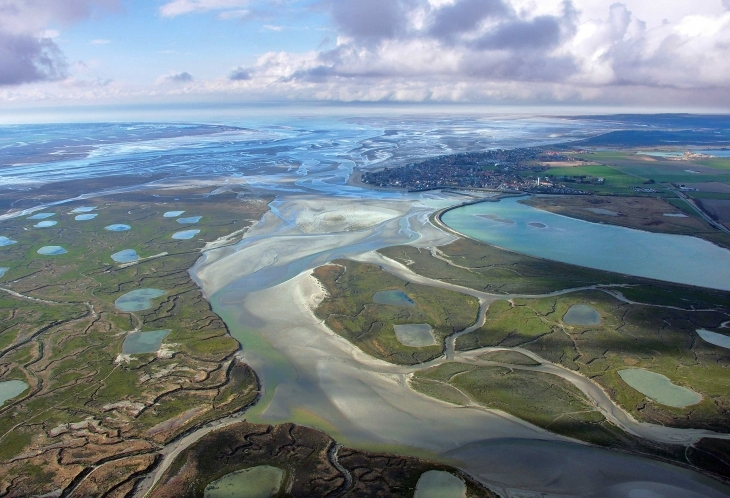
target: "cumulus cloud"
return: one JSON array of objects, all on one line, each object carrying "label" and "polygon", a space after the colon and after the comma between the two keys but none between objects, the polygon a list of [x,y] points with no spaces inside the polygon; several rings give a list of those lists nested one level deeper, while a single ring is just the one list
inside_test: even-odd
[{"label": "cumulus cloud", "polygon": [[83,20],[99,12],[105,12],[119,8],[120,0],[55,0],[51,2],[43,0],[0,0],[0,85],[15,85],[27,83],[58,80],[67,77],[68,66],[64,55],[54,40],[60,33],[56,30],[48,28],[51,23],[64,26]]},{"label": "cumulus cloud", "polygon": [[183,71],[184,72],[175,72],[168,74],[160,76],[157,80],[157,85],[168,84],[183,84],[192,82],[194,79],[192,75],[187,72]]},{"label": "cumulus cloud", "polygon": [[234,81],[246,81],[252,79],[251,70],[246,68],[238,67],[229,74],[228,79]]},{"label": "cumulus cloud", "polygon": [[14,85],[38,81],[58,80],[65,77],[67,69],[66,61],[57,45],[49,38],[38,39],[29,35],[21,34],[13,34],[0,31],[0,85]]},{"label": "cumulus cloud", "polygon": [[242,12],[248,12],[239,10],[248,4],[248,0],[172,0],[159,7],[159,12],[164,17],[175,17],[181,15],[195,13],[202,13],[212,11],[226,11],[221,15],[234,17]]}]

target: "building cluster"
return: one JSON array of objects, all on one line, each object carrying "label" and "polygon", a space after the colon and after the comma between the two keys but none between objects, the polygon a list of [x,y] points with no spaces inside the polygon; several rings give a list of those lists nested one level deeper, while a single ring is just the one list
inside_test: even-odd
[{"label": "building cluster", "polygon": [[524,148],[520,149],[463,153],[437,157],[395,168],[386,168],[380,171],[363,173],[362,182],[376,186],[402,188],[417,190],[460,187],[465,188],[480,188],[510,190],[518,190],[528,187],[535,182],[525,175],[526,171],[535,170],[539,172],[545,169],[537,163],[544,151],[536,148]]}]

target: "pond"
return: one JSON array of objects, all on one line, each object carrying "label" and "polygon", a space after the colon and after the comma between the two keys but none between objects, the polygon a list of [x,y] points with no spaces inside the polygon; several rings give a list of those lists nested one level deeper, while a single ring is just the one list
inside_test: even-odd
[{"label": "pond", "polygon": [[18,243],[16,241],[4,236],[0,236],[0,247],[5,246],[7,246]]},{"label": "pond", "polygon": [[[591,223],[544,211],[519,203],[517,197],[494,202],[489,202],[460,207],[447,212],[442,217],[443,222],[451,228],[472,238],[510,250],[533,256],[618,273],[730,291],[730,251],[701,239],[688,236],[647,232],[605,224]],[[514,220],[516,224],[505,224],[483,217],[487,213]],[[528,223],[542,223],[548,227],[537,231]]]},{"label": "pond", "polygon": [[670,379],[663,375],[642,369],[627,369],[618,372],[622,379],[630,386],[651,399],[663,405],[679,408],[683,408],[689,406],[699,403],[702,399],[701,395],[689,389],[673,384]]},{"label": "pond", "polygon": [[619,213],[614,211],[609,210],[602,208],[587,208],[587,210],[595,214],[599,214],[609,216],[619,216]]},{"label": "pond", "polygon": [[416,306],[415,302],[408,297],[405,293],[399,290],[386,290],[384,291],[380,291],[375,293],[372,298],[373,302],[377,304],[397,306],[413,307]]},{"label": "pond", "polygon": [[174,233],[172,236],[173,239],[182,240],[192,239],[192,238],[200,232],[200,230],[185,230],[187,231],[182,231]]},{"label": "pond", "polygon": [[139,257],[135,249],[126,249],[113,254],[112,253],[111,257],[115,262],[122,263],[126,263],[138,261]]},{"label": "pond", "polygon": [[60,246],[44,246],[39,249],[36,253],[43,255],[52,256],[65,254],[69,251]]},{"label": "pond", "polygon": [[0,267],[0,278],[4,276],[4,274],[10,269],[7,267]]},{"label": "pond", "polygon": [[194,216],[196,217],[192,217],[178,218],[176,221],[181,224],[193,224],[199,222],[202,217],[203,216]]},{"label": "pond", "polygon": [[204,491],[204,498],[271,498],[279,492],[284,479],[284,471],[278,468],[270,466],[257,466],[228,474],[209,484]]},{"label": "pond", "polygon": [[142,288],[127,293],[118,298],[115,302],[115,306],[122,311],[129,312],[145,310],[151,308],[153,304],[151,300],[152,299],[163,296],[167,293],[162,290],[151,288]]},{"label": "pond", "polygon": [[30,220],[40,220],[48,218],[53,216],[57,213],[45,212],[41,212],[43,213],[38,213],[31,216],[26,219]]},{"label": "pond", "polygon": [[131,229],[131,226],[124,224],[113,224],[108,226],[106,226],[104,230],[116,232],[126,231]]},{"label": "pond", "polygon": [[730,336],[725,335],[709,331],[702,329],[697,330],[697,332],[700,337],[705,341],[714,345],[728,349],[730,349]]},{"label": "pond", "polygon": [[168,211],[163,214],[163,217],[168,218],[172,218],[177,217],[183,214],[186,211]]},{"label": "pond", "polygon": [[71,214],[82,213],[87,213],[96,209],[96,207],[94,206],[82,206],[74,209],[70,212]]},{"label": "pond", "polygon": [[11,380],[9,381],[4,381],[0,382],[0,405],[4,404],[8,400],[16,397],[23,393],[23,392],[29,388],[28,384],[22,381],[18,380]]},{"label": "pond", "polygon": [[459,478],[450,472],[435,471],[428,471],[422,474],[417,483],[414,498],[465,498],[467,490],[465,483]]},{"label": "pond", "polygon": [[98,214],[80,214],[82,215],[78,215],[73,218],[77,221],[86,221],[91,220],[98,216]]},{"label": "pond", "polygon": [[123,344],[122,350],[123,354],[137,354],[154,353],[158,351],[162,342],[169,334],[171,330],[160,330],[144,332],[136,332],[128,334]]},{"label": "pond", "polygon": [[428,324],[403,324],[401,325],[394,325],[394,330],[398,341],[405,346],[414,347],[423,347],[435,345],[438,343],[433,333],[432,327]]},{"label": "pond", "polygon": [[601,318],[599,312],[591,306],[585,305],[575,305],[570,307],[563,317],[563,323],[570,325],[599,325],[601,322]]},{"label": "pond", "polygon": [[42,221],[34,225],[35,228],[46,228],[51,227],[57,225],[58,221]]}]

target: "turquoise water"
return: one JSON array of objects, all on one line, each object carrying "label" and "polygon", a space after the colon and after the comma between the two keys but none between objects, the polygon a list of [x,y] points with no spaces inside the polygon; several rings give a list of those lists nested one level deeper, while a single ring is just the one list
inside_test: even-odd
[{"label": "turquoise water", "polygon": [[48,218],[55,215],[56,213],[45,212],[43,213],[38,213],[27,218],[29,220],[40,220]]},{"label": "turquoise water", "polygon": [[0,247],[5,246],[7,246],[18,243],[17,242],[17,241],[10,239],[9,238],[4,236],[0,236]]},{"label": "turquoise water", "polygon": [[158,351],[162,342],[169,334],[171,330],[160,330],[144,332],[135,332],[127,335],[123,344],[122,350],[123,354],[137,354],[154,353]]},{"label": "turquoise water", "polygon": [[130,230],[131,226],[124,224],[111,224],[113,225],[106,226],[104,230],[117,232]]},{"label": "turquoise water", "polygon": [[97,214],[83,214],[75,216],[75,220],[80,221],[85,221],[93,219],[99,215]]},{"label": "turquoise water", "polygon": [[[457,231],[471,237],[503,248],[538,257],[603,270],[673,282],[725,290],[730,290],[730,251],[698,238],[686,236],[652,233],[604,224],[591,223],[539,210],[519,203],[517,198],[508,198],[496,203],[490,202],[461,207],[445,213],[442,218],[445,224]],[[514,225],[502,223],[484,217],[489,214],[515,221]],[[547,228],[536,228],[529,223],[541,223]]]},{"label": "turquoise water", "polygon": [[410,299],[405,293],[399,290],[386,290],[384,291],[379,291],[373,295],[373,302],[377,304],[412,307],[415,306],[415,302]]},{"label": "turquoise water", "polygon": [[622,379],[630,386],[655,401],[661,404],[674,407],[682,408],[699,403],[702,399],[701,395],[689,389],[673,384],[670,379],[663,375],[642,369],[626,369],[618,372]]},{"label": "turquoise water", "polygon": [[71,214],[80,213],[86,213],[94,210],[97,208],[94,206],[82,206],[76,208],[70,212]]},{"label": "turquoise water", "polygon": [[38,254],[45,255],[59,255],[66,254],[68,251],[63,248],[64,247],[58,246],[44,246],[37,251]]},{"label": "turquoise water", "polygon": [[684,156],[684,152],[680,152],[674,151],[673,152],[667,151],[638,151],[636,155],[645,155],[655,157],[666,157],[671,158],[675,157],[679,158]]},{"label": "turquoise water", "polygon": [[162,296],[167,293],[165,291],[151,288],[144,288],[132,291],[121,296],[115,302],[115,306],[119,309],[126,312],[140,311],[151,308],[153,304],[151,300],[152,299]]},{"label": "turquoise water", "polygon": [[725,335],[709,331],[702,329],[696,331],[703,340],[717,346],[725,348],[730,350],[730,336]]},{"label": "turquoise water", "polygon": [[4,404],[8,400],[18,396],[28,389],[29,385],[23,381],[17,380],[6,381],[0,382],[0,405]]},{"label": "turquoise water", "polygon": [[54,226],[59,222],[56,221],[42,221],[34,225],[35,228],[45,228],[49,227]]},{"label": "turquoise water", "polygon": [[173,239],[182,240],[191,239],[201,231],[199,230],[185,230],[187,231],[182,231],[174,233],[172,236]]},{"label": "turquoise water", "polygon": [[139,257],[135,249],[126,249],[113,254],[112,253],[111,257],[115,262],[122,263],[127,263],[137,261]]},{"label": "turquoise water", "polygon": [[565,324],[572,325],[599,325],[601,322],[601,318],[599,312],[592,307],[587,305],[574,305],[567,311],[562,320]]},{"label": "turquoise water", "polygon": [[226,475],[211,483],[204,489],[204,498],[271,498],[279,492],[285,475],[283,470],[270,466],[258,466],[252,468],[236,471]]},{"label": "turquoise water", "polygon": [[7,267],[0,267],[0,278],[4,276],[4,274],[10,269]]},{"label": "turquoise water", "polygon": [[196,217],[191,217],[181,218],[177,219],[177,222],[181,224],[191,224],[199,222],[202,217],[203,216],[194,216]]},{"label": "turquoise water", "polygon": [[458,477],[448,472],[440,471],[429,471],[422,474],[417,483],[414,498],[465,498],[467,490],[465,483]]},{"label": "turquoise water", "polygon": [[177,217],[183,214],[186,211],[168,211],[163,214],[163,217],[168,218],[172,218]]},{"label": "turquoise water", "polygon": [[394,331],[399,342],[405,346],[414,347],[423,347],[435,345],[438,343],[437,342],[431,326],[427,324],[405,324],[401,325],[394,325]]}]

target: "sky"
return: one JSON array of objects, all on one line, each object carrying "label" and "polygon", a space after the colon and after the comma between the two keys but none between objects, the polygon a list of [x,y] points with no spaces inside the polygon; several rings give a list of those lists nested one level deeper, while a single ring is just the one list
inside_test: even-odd
[{"label": "sky", "polygon": [[584,105],[728,111],[730,103],[730,0],[500,0],[0,0],[0,108],[115,104],[261,102],[352,102],[505,105]]}]

